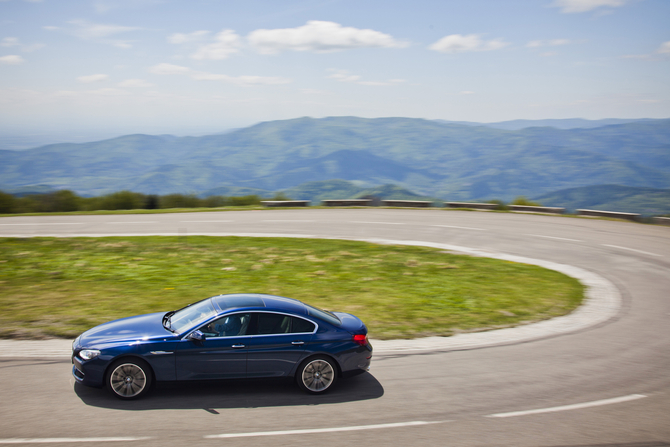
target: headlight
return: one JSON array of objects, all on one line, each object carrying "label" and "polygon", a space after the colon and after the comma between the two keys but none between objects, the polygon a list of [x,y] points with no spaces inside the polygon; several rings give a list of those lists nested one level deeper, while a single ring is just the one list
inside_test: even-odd
[{"label": "headlight", "polygon": [[81,351],[78,353],[79,357],[85,360],[90,360],[95,358],[99,356],[101,352],[98,350],[85,349]]}]

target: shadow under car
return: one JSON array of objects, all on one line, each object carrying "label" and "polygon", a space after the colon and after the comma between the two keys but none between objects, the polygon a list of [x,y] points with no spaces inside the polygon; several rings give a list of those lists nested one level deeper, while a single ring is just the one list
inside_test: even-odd
[{"label": "shadow under car", "polygon": [[293,378],[223,380],[217,381],[159,382],[145,399],[125,401],[114,398],[105,388],[93,388],[74,383],[74,390],[78,397],[87,405],[104,408],[134,411],[176,409],[202,409],[215,414],[217,409],[275,407],[332,404],[381,398],[384,393],[383,386],[368,372],[338,381],[328,393],[320,395],[306,394],[299,389]]}]

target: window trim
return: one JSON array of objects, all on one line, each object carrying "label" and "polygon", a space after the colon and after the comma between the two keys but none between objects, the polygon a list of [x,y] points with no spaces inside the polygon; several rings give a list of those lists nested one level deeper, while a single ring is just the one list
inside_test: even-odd
[{"label": "window trim", "polygon": [[251,335],[251,337],[262,337],[284,335],[303,335],[308,334],[312,335],[316,333],[319,327],[318,323],[298,315],[293,314],[285,312],[275,311],[254,311],[253,313],[261,314],[262,313],[269,313],[276,314],[285,315],[296,318],[299,318],[314,324],[315,328],[312,332],[295,332],[283,333],[263,334],[259,334]]},{"label": "window trim", "polygon": [[228,313],[220,314],[209,320],[199,325],[195,328],[187,332],[181,339],[186,340],[191,333],[203,327],[220,318],[238,314],[250,314],[252,319],[255,314],[269,313],[274,314],[284,315],[295,318],[299,318],[313,324],[315,329],[311,332],[297,332],[281,333],[265,334],[243,335],[229,336],[207,337],[207,340],[214,340],[240,338],[266,337],[270,336],[289,335],[313,335],[318,331],[319,327],[318,323],[302,316],[286,312],[267,310],[239,310]]}]

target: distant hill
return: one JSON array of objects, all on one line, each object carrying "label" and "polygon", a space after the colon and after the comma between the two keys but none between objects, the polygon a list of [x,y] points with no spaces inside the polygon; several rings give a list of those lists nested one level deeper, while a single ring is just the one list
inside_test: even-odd
[{"label": "distant hill", "polygon": [[571,119],[555,119],[533,120],[522,120],[524,119],[490,123],[483,123],[459,121],[451,121],[437,120],[446,123],[451,123],[475,126],[482,126],[506,130],[519,130],[532,127],[551,127],[559,129],[574,129],[578,128],[589,129],[607,126],[639,122],[656,121],[652,119],[610,119],[590,120],[577,118]]},{"label": "distant hill", "polygon": [[204,198],[210,196],[225,196],[229,197],[234,196],[238,197],[240,196],[257,195],[261,197],[269,197],[275,194],[271,191],[254,188],[242,187],[223,186],[216,188],[212,189],[202,192],[198,194],[199,197]]},{"label": "distant hill", "polygon": [[219,188],[246,188],[269,191],[294,188],[299,185],[338,178],[362,187],[393,184],[420,195],[453,200],[512,199],[518,195],[535,196],[567,188],[611,184],[662,189],[670,188],[670,120],[650,120],[592,128],[560,129],[549,127],[530,127],[518,131],[406,118],[382,118],[332,117],[320,119],[304,118],[267,122],[223,134],[198,137],[132,135],[84,144],[57,144],[21,151],[0,151],[0,186],[11,188],[40,184],[59,189],[71,189],[80,194],[97,195],[125,189],[144,193],[165,194],[176,192],[199,194]]},{"label": "distant hill", "polygon": [[384,185],[366,189],[362,191],[352,198],[374,197],[383,200],[416,200],[435,201],[435,199],[417,194],[408,190],[392,184]]},{"label": "distant hill", "polygon": [[307,182],[281,191],[288,197],[295,200],[310,200],[314,205],[323,200],[332,200],[352,198],[366,189],[348,181],[337,179],[332,180]]},{"label": "distant hill", "polygon": [[594,209],[598,210],[637,213],[647,216],[670,214],[670,189],[639,188],[616,185],[597,185],[592,186],[566,189],[535,197],[532,199],[548,206],[564,207],[570,211],[578,209]]},{"label": "distant hill", "polygon": [[383,200],[385,199],[406,200],[432,200],[432,199],[421,196],[413,192],[395,185],[390,184],[369,188],[358,186],[352,182],[338,179],[333,180],[308,182],[282,191],[280,191],[290,198],[296,200],[310,200],[313,206],[324,200],[351,199],[361,198],[367,196],[373,196]]},{"label": "distant hill", "polygon": [[31,185],[29,186],[20,187],[16,188],[0,188],[5,193],[13,195],[17,197],[21,197],[29,195],[44,194],[53,192],[57,190],[47,185]]}]

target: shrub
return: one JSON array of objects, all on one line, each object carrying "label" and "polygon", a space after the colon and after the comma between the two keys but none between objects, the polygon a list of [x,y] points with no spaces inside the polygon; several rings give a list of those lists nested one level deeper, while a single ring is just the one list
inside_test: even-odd
[{"label": "shrub", "polygon": [[499,210],[508,210],[508,208],[506,204],[503,201],[495,199],[494,200],[490,200],[486,203],[496,204],[498,206],[494,209]]},{"label": "shrub", "polygon": [[196,208],[202,206],[201,201],[198,197],[192,194],[188,195],[180,194],[170,194],[159,197],[159,208],[163,209],[170,208]]},{"label": "shrub", "polygon": [[257,195],[246,195],[248,196],[231,197],[227,197],[227,204],[230,206],[241,206],[256,205],[260,205],[262,198]]},{"label": "shrub", "polygon": [[96,198],[97,200],[92,201],[90,210],[126,210],[139,209],[143,208],[146,202],[145,195],[125,190],[123,191],[117,192]]},{"label": "shrub", "polygon": [[146,198],[145,202],[144,209],[158,209],[159,205],[159,197],[156,195],[147,195]]},{"label": "shrub", "polygon": [[532,201],[523,196],[519,196],[515,198],[513,202],[511,202],[511,205],[530,206],[542,206],[540,203]]},{"label": "shrub", "polygon": [[268,200],[275,201],[285,201],[292,200],[282,192],[278,192],[270,199]]},{"label": "shrub", "polygon": [[73,192],[69,190],[60,190],[41,196],[45,198],[46,211],[61,212],[78,211],[80,207],[80,198]]},{"label": "shrub", "polygon": [[16,200],[14,196],[0,191],[0,213],[13,213],[16,207]]},{"label": "shrub", "polygon": [[227,202],[226,198],[223,196],[216,195],[212,195],[205,198],[201,201],[203,205],[203,206],[211,208],[222,207],[226,206],[226,202]]}]

